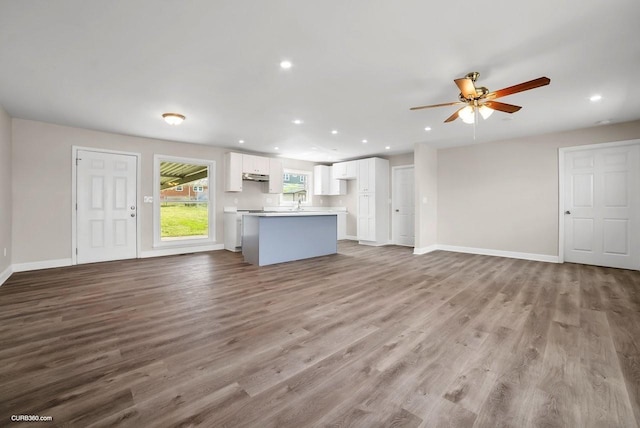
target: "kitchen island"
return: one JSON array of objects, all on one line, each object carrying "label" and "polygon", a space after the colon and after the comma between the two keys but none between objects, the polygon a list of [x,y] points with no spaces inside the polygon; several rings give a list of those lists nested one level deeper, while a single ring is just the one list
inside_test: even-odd
[{"label": "kitchen island", "polygon": [[242,252],[246,262],[261,266],[333,254],[337,253],[337,214],[333,212],[318,212],[291,211],[285,212],[246,213],[243,218],[242,247]]}]

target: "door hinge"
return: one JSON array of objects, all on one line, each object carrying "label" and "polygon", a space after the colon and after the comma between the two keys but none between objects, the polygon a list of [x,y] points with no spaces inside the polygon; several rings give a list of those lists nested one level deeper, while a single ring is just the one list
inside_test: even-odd
[{"label": "door hinge", "polygon": [[78,205],[76,202],[75,207],[76,212],[78,209]]},{"label": "door hinge", "polygon": [[78,255],[78,248],[76,248],[75,251],[76,255]]}]

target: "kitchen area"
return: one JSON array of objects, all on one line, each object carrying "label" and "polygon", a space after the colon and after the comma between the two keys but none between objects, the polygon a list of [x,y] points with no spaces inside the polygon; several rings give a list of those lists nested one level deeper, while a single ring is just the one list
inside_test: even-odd
[{"label": "kitchen area", "polygon": [[303,161],[265,157],[241,153],[230,152],[225,154],[224,170],[225,190],[224,223],[224,248],[229,251],[242,252],[245,261],[259,266],[337,253],[337,240],[347,239],[358,240],[361,245],[383,245],[389,242],[389,164],[386,159],[370,158],[324,165]]}]

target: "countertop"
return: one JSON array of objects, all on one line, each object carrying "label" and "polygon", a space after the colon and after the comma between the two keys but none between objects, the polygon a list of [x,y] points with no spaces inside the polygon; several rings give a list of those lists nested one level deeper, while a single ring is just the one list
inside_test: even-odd
[{"label": "countertop", "polygon": [[335,216],[339,214],[339,212],[317,211],[285,211],[283,212],[261,212],[253,213],[249,212],[243,214],[246,216],[271,217],[281,217],[304,216],[326,216],[331,215]]}]

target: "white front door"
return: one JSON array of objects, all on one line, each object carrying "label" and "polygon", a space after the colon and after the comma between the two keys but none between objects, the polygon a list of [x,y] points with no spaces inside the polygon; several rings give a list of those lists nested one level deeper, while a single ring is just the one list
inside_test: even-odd
[{"label": "white front door", "polygon": [[565,152],[564,195],[564,235],[565,261],[586,264],[621,268],[640,269],[640,144],[600,148]]},{"label": "white front door", "polygon": [[76,198],[77,202],[76,233],[77,263],[85,263],[132,258],[137,257],[137,189],[137,156],[78,150],[76,164]]},{"label": "white front door", "polygon": [[398,245],[414,246],[415,236],[415,224],[414,220],[415,216],[415,206],[414,202],[415,198],[414,189],[414,166],[407,167],[393,167],[393,210],[392,214],[393,224],[393,242]]}]

